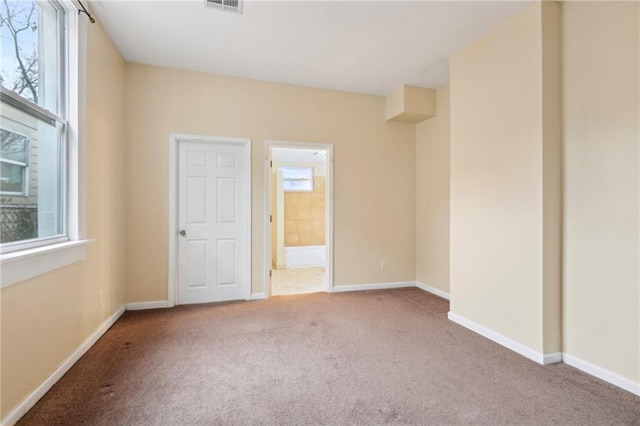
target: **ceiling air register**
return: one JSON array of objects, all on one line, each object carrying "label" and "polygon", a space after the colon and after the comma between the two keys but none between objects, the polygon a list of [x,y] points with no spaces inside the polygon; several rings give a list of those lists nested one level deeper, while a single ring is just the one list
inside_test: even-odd
[{"label": "ceiling air register", "polygon": [[218,10],[240,14],[242,13],[242,0],[205,0],[207,6],[218,9]]}]

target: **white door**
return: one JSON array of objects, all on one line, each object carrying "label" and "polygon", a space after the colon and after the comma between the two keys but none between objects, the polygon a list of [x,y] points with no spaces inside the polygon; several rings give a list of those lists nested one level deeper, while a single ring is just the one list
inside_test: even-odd
[{"label": "white door", "polygon": [[235,143],[179,142],[178,191],[178,223],[179,227],[178,248],[178,304],[184,304],[243,299],[249,298],[250,291],[249,262],[249,194],[247,146]]}]

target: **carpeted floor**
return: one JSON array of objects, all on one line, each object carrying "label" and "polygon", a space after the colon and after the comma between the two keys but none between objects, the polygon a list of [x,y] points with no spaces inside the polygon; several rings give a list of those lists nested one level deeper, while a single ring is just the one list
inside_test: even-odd
[{"label": "carpeted floor", "polygon": [[274,297],[265,301],[186,306],[162,310],[127,312],[21,421],[20,425],[203,425],[224,424],[367,425],[386,424],[453,425],[463,424],[598,425],[640,425],[640,398],[563,364],[542,367],[445,319],[449,303],[418,289],[395,290]]}]

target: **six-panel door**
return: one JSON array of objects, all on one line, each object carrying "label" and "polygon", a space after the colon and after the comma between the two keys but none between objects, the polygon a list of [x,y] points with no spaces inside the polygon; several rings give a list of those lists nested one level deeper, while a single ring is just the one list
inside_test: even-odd
[{"label": "six-panel door", "polygon": [[225,143],[213,143],[181,142],[179,146],[178,199],[178,222],[181,233],[178,246],[178,303],[183,304],[244,299],[248,293],[249,279],[247,271],[249,255],[248,232],[248,220],[249,210],[247,204],[249,185],[246,178],[248,165],[245,156],[245,147],[239,144]]}]

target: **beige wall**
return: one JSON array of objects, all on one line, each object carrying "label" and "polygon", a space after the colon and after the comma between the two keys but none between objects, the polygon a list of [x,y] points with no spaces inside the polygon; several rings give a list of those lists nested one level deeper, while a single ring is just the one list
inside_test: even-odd
[{"label": "beige wall", "polygon": [[386,97],[386,103],[385,116],[387,120],[412,123],[418,123],[430,118],[436,114],[436,91],[433,89],[411,86],[404,84]]},{"label": "beige wall", "polygon": [[639,110],[639,22],[640,10],[637,2],[568,2],[563,5],[564,131],[565,156],[564,255],[564,352],[596,365],[635,382],[640,382],[640,355],[639,196],[639,143],[640,137]]},{"label": "beige wall", "polygon": [[[561,183],[556,169],[550,166],[558,153],[547,146],[559,143],[559,138],[547,138],[548,134],[558,130],[558,122],[548,129],[546,121],[552,114],[548,104],[549,80],[560,76],[545,68],[543,77],[543,28],[554,22],[543,22],[555,13],[543,13],[541,3],[535,3],[452,57],[450,65],[451,109],[451,212],[450,287],[452,312],[498,333],[539,353],[560,351],[558,312],[547,312],[551,305],[543,305],[543,299],[555,292],[555,305],[559,306],[559,277],[552,274],[554,265],[545,263],[553,259],[549,251],[556,247],[557,237],[548,242],[542,230],[558,225],[560,218],[558,206],[547,206],[546,203],[559,203],[549,192],[548,186],[559,187]],[[557,318],[555,324],[545,324],[546,316]],[[545,7],[549,6],[558,9],[558,3],[548,3]],[[549,268],[550,281],[544,274]]]},{"label": "beige wall", "polygon": [[[97,240],[88,246],[86,260],[24,282],[2,289],[2,354],[2,417],[6,415],[38,386],[108,318],[124,304],[125,231],[124,198],[126,175],[124,105],[125,63],[97,22],[89,27],[88,50],[88,76],[87,203],[87,235]],[[98,291],[104,291],[104,304],[99,306]]]},{"label": "beige wall", "polygon": [[417,281],[449,293],[449,255],[450,177],[450,116],[449,87],[445,86],[436,91],[436,116],[416,125],[416,277]]},{"label": "beige wall", "polygon": [[[264,174],[265,140],[295,141],[329,143],[335,145],[335,231],[334,235],[335,285],[404,281],[414,281],[415,274],[415,125],[385,122],[385,99],[381,97],[308,88],[131,64],[127,64],[127,110],[131,125],[127,136],[129,169],[128,196],[128,302],[167,300],[168,146],[169,134],[173,132],[206,135],[248,137],[252,140],[252,292],[263,292],[264,244]],[[379,261],[388,261],[388,269],[380,272]]]},{"label": "beige wall", "polygon": [[543,262],[543,300],[543,353],[561,352],[562,346],[562,328],[561,305],[562,279],[562,153],[562,115],[561,108],[562,102],[561,79],[561,4],[554,1],[542,1],[541,6],[542,55],[542,178]]},{"label": "beige wall", "polygon": [[[559,239],[558,134],[558,51],[554,50],[554,26],[540,25],[557,19],[557,11],[534,4],[451,59],[450,124],[447,87],[437,91],[437,117],[417,125],[384,122],[384,98],[125,64],[98,23],[89,26],[88,137],[88,236],[97,240],[89,246],[87,260],[1,290],[2,347],[1,416],[5,416],[126,301],[166,300],[168,139],[170,132],[247,137],[253,138],[252,193],[253,292],[263,291],[264,140],[310,141],[335,144],[335,285],[418,280],[452,294],[451,310],[542,353],[559,349],[558,310]],[[637,3],[567,2],[562,13],[564,152],[563,351],[635,382],[640,382],[640,187],[639,176],[640,9]],[[387,260],[390,269],[379,271],[379,260]],[[98,304],[98,291],[104,291],[105,305]],[[125,132],[125,116],[135,124]],[[449,216],[449,173],[452,180]]]}]

